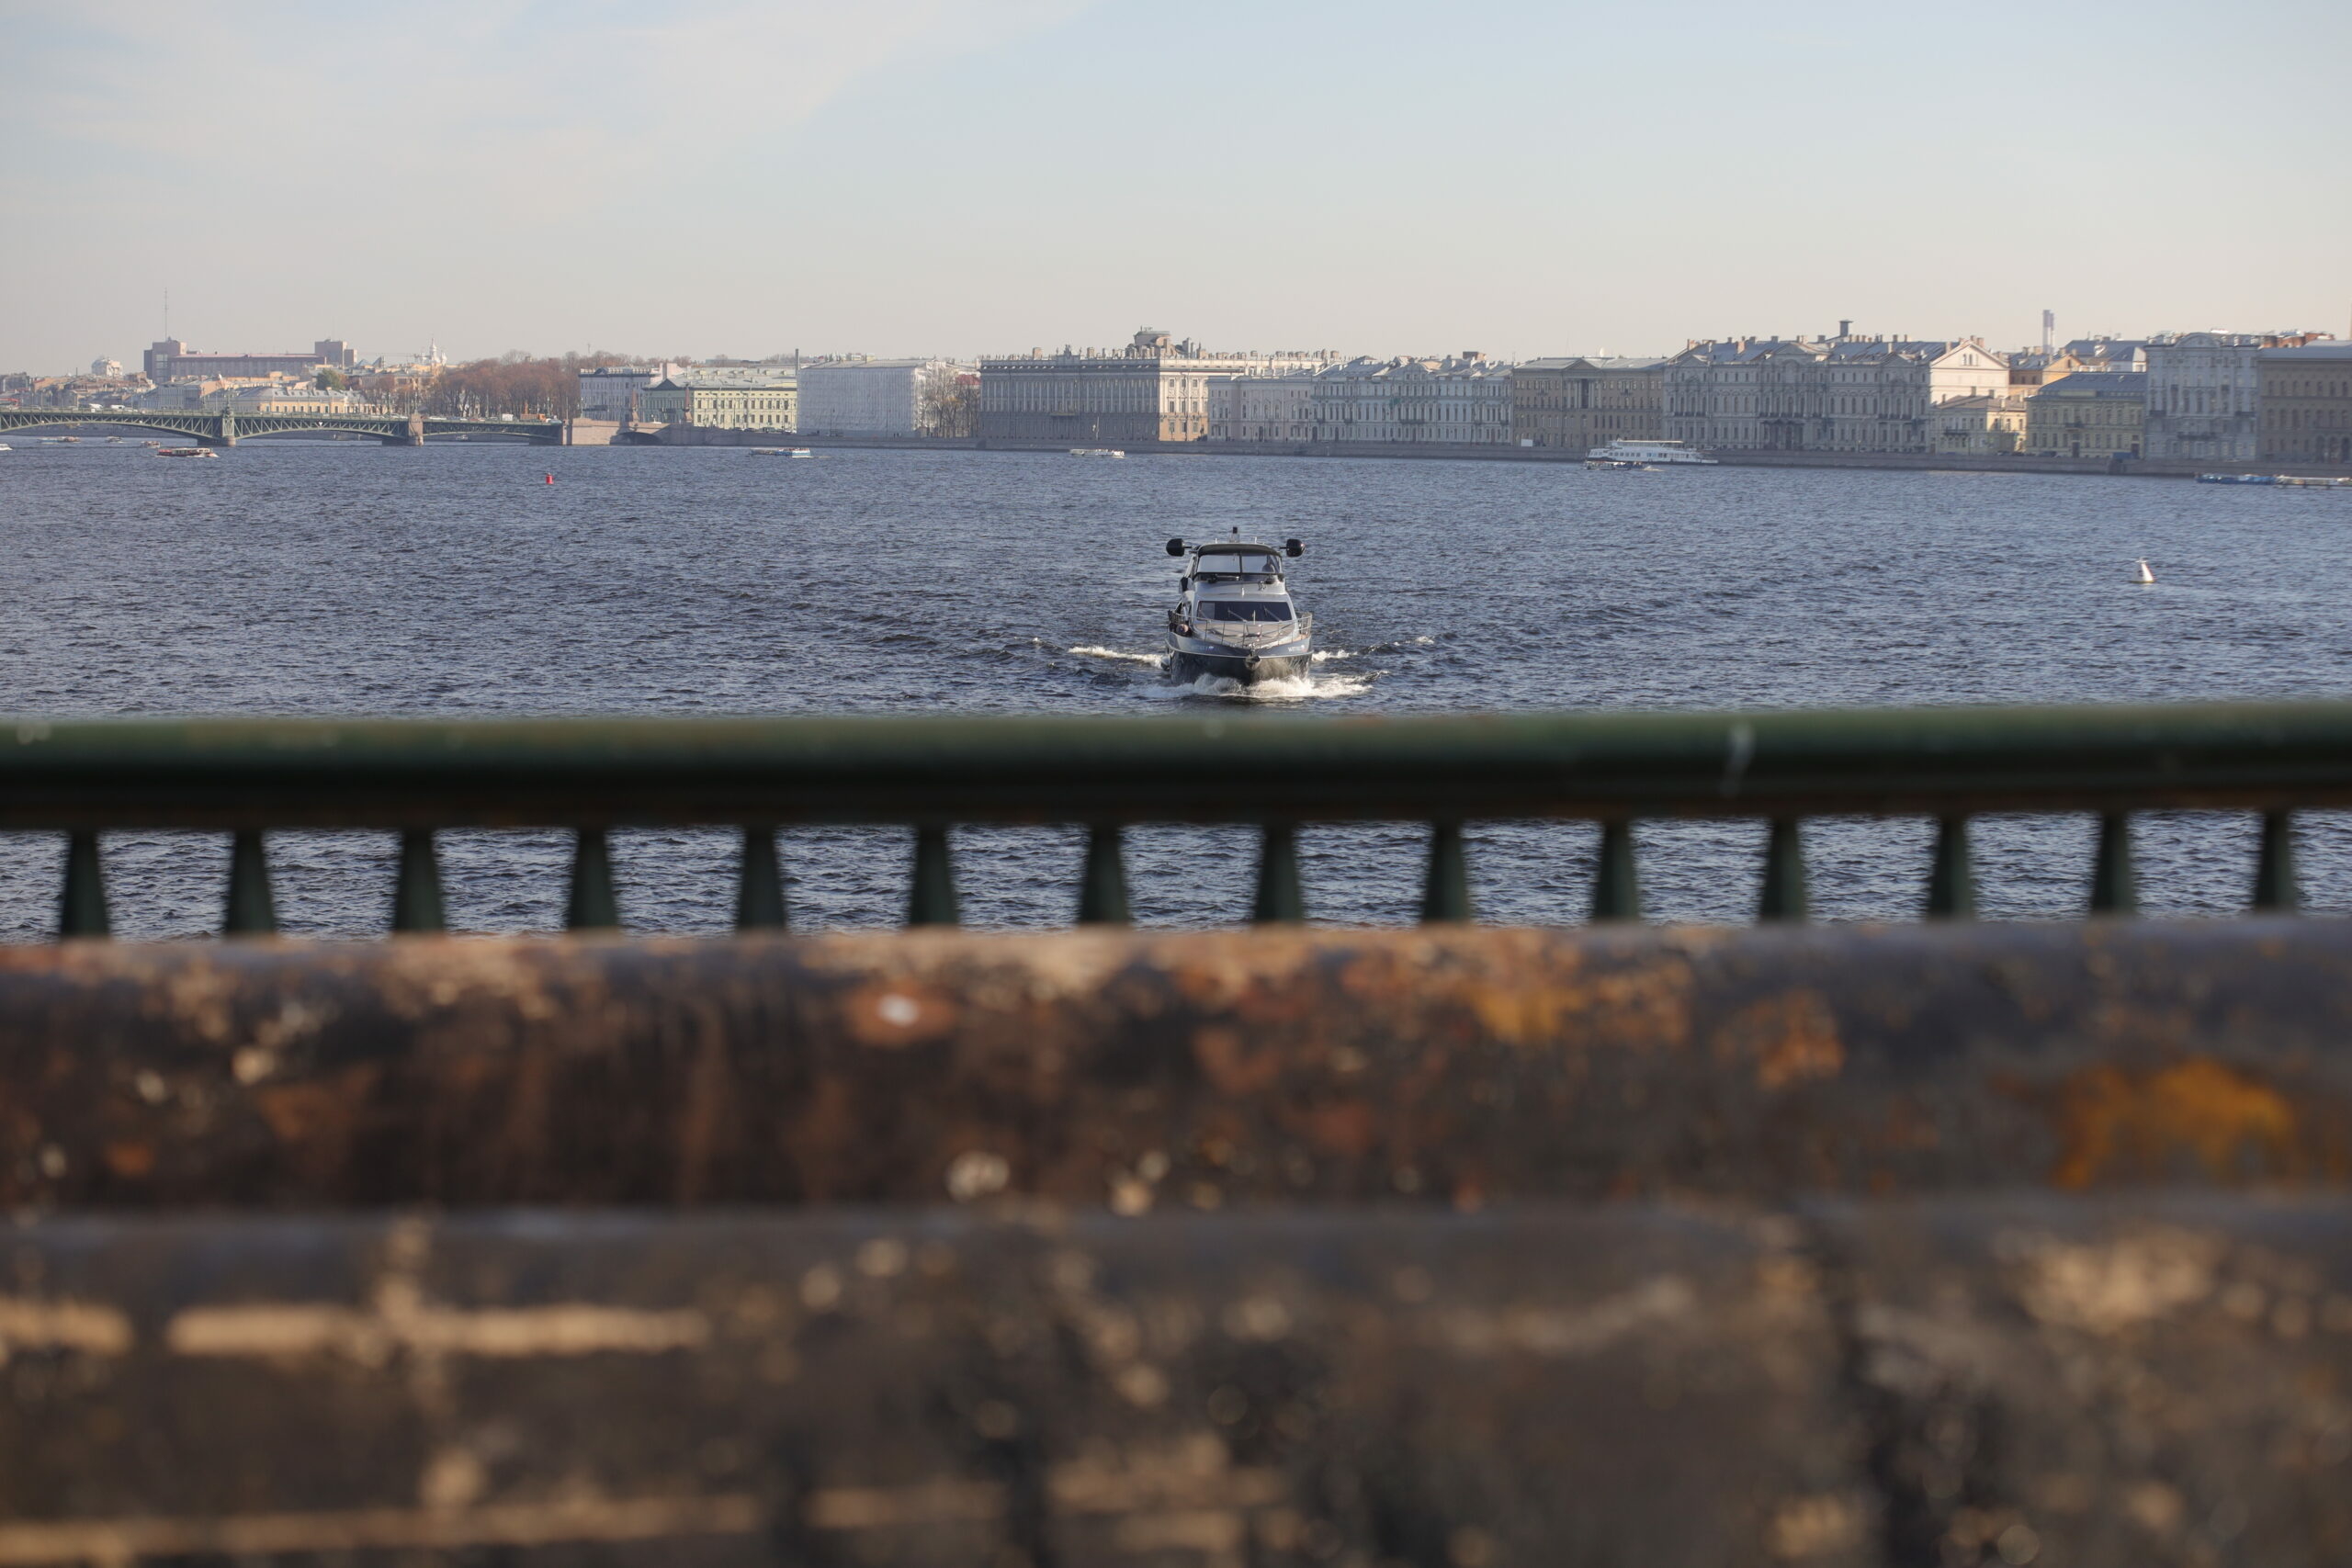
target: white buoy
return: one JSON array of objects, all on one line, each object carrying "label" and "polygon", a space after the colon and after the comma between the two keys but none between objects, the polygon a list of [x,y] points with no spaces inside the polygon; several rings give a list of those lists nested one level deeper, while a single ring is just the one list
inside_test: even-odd
[{"label": "white buoy", "polygon": [[2137,581],[2144,585],[2153,585],[2156,581],[2146,559],[2142,558],[2138,562],[2139,570]]}]

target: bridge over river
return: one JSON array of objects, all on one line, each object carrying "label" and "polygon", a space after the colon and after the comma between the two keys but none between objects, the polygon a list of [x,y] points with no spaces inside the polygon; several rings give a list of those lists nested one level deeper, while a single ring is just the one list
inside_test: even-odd
[{"label": "bridge over river", "polygon": [[569,445],[571,434],[568,422],[433,418],[411,414],[265,415],[189,412],[175,412],[113,410],[0,410],[0,433],[46,427],[119,426],[177,436],[200,446],[230,447],[245,438],[313,432],[338,432],[372,437],[390,446],[421,446],[433,437],[518,439],[537,445]]}]

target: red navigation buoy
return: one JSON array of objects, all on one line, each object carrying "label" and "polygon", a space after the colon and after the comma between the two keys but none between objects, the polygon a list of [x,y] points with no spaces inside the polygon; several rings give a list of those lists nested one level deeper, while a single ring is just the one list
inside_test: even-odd
[{"label": "red navigation buoy", "polygon": [[545,477],[545,483],[550,485],[554,483],[554,478],[551,472],[548,472]]}]

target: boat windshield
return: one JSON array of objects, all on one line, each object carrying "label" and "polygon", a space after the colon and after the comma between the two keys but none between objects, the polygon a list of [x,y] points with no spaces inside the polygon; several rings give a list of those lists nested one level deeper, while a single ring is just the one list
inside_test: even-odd
[{"label": "boat windshield", "polygon": [[1195,558],[1193,570],[1199,575],[1246,575],[1259,577],[1270,577],[1274,574],[1276,558],[1271,552],[1243,551],[1203,552]]},{"label": "boat windshield", "polygon": [[1231,600],[1204,600],[1200,603],[1200,615],[1204,620],[1285,622],[1295,618],[1289,603],[1276,600],[1235,601]]}]

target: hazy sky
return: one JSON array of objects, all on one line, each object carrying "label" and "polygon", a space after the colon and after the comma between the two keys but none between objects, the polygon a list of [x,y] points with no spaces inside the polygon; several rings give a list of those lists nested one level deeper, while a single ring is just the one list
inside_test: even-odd
[{"label": "hazy sky", "polygon": [[2344,0],[2049,0],[1947,5],[1205,0],[422,0],[401,3],[0,0],[0,369],[64,370],[104,352],[130,362],[164,324],[202,350],[284,348],[340,335],[367,355],[607,348],[646,354],[959,353],[1117,342],[1145,323],[1218,345],[1527,355],[1669,349],[1690,336],[1859,330],[2029,341],[2046,305],[2064,333],[2304,327],[2346,333],[2352,303],[2352,5]]}]

